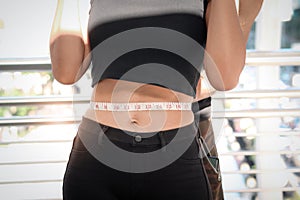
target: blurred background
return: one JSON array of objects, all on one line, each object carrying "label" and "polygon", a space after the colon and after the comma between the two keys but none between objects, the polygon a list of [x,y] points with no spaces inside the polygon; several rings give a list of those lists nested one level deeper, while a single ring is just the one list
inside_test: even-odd
[{"label": "blurred background", "polygon": [[[300,200],[300,59],[300,0],[265,0],[263,7],[252,29],[247,47],[246,67],[241,76],[239,85],[233,90],[220,95],[216,92],[213,96],[214,101],[222,101],[226,111],[214,109],[213,118],[225,118],[221,134],[217,130],[216,137],[220,157],[225,196],[229,200]],[[55,81],[51,73],[48,42],[56,1],[50,0],[9,0],[0,0],[0,199],[61,199],[62,180],[73,138],[76,133],[76,129],[81,117],[81,111],[85,109],[89,101],[90,89],[90,78],[89,71],[77,84],[70,86],[62,85]]]}]

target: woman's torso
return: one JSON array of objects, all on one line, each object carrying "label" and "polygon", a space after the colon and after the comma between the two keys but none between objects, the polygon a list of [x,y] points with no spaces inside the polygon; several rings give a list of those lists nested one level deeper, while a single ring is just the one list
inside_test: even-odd
[{"label": "woman's torso", "polygon": [[[91,100],[99,102],[126,103],[139,102],[192,102],[195,96],[191,95],[191,88],[195,90],[200,88],[197,80],[199,79],[198,69],[193,68],[183,59],[178,59],[175,55],[171,54],[167,51],[157,50],[153,47],[149,48],[141,47],[130,52],[123,52],[123,58],[120,54],[107,68],[103,67],[104,59],[99,59],[106,53],[113,52],[119,47],[110,49],[106,48],[104,53],[96,49],[117,34],[127,30],[133,30],[138,28],[153,27],[165,28],[178,31],[187,35],[200,44],[204,45],[206,38],[206,29],[203,17],[204,9],[204,3],[200,0],[170,0],[166,1],[156,0],[151,1],[113,0],[106,1],[92,0],[91,5],[89,24],[89,37],[91,45],[93,66],[92,70],[93,82],[93,92]],[[94,110],[90,109],[85,116],[98,122],[109,126],[125,130],[141,132],[148,132],[173,129],[187,125],[193,122],[194,116],[191,110],[181,111],[183,110],[138,111],[118,112]],[[155,72],[151,75],[147,74],[134,73],[126,78],[125,74],[133,70],[146,63],[160,63],[173,69],[185,78],[187,81],[177,82],[177,77],[172,75],[167,74],[163,75],[161,80],[157,80],[150,83],[148,81],[142,82],[148,78],[159,79],[156,75],[161,74],[159,70]],[[170,41],[175,44],[174,49],[183,49],[191,52],[188,56],[194,57],[199,54],[193,54],[192,50],[185,44],[176,44],[177,41]],[[145,40],[149,39],[149,36],[142,39]],[[164,76],[170,81],[165,81]],[[127,46],[132,44],[128,42]],[[124,71],[121,70],[129,67]],[[160,82],[163,81],[165,85]]]}]

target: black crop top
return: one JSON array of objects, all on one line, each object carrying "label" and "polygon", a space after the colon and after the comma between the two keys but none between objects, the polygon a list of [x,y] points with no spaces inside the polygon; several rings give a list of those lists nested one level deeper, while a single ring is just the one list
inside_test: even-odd
[{"label": "black crop top", "polygon": [[92,88],[100,81],[106,78],[120,79],[130,81],[157,85],[190,95],[195,97],[197,83],[199,79],[202,66],[206,36],[206,32],[205,13],[207,5],[207,0],[91,0],[91,5],[88,28],[89,37],[92,53]]}]

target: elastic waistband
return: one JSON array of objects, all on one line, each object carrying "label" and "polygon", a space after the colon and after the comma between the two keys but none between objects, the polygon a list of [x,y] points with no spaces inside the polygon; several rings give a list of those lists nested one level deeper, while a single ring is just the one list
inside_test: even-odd
[{"label": "elastic waistband", "polygon": [[136,145],[155,145],[160,144],[163,146],[169,143],[176,135],[180,131],[184,132],[183,136],[177,137],[175,142],[181,142],[179,141],[190,139],[191,137],[195,137],[198,132],[195,124],[193,121],[191,124],[178,128],[169,130],[154,132],[133,132],[112,127],[104,125],[90,119],[83,117],[82,121],[79,127],[79,131],[86,132],[89,134],[93,134],[99,138],[100,133],[104,133],[110,141],[114,141]]},{"label": "elastic waistband", "polygon": [[133,102],[127,103],[118,103],[100,102],[96,102],[92,101],[91,100],[90,105],[93,110],[115,111],[135,111],[156,110],[192,110],[192,102],[141,102],[131,103]]}]

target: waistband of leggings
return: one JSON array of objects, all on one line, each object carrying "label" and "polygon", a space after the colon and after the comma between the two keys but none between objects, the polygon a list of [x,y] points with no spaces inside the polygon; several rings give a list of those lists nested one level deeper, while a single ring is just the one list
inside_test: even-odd
[{"label": "waistband of leggings", "polygon": [[198,132],[196,127],[195,122],[182,127],[168,130],[164,130],[156,132],[135,132],[123,130],[105,125],[92,120],[85,117],[83,117],[81,123],[79,127],[79,131],[87,132],[87,134],[92,134],[98,137],[104,133],[109,140],[114,141],[136,145],[155,145],[160,144],[163,146],[171,142],[172,138],[173,140],[178,132],[179,131],[184,131],[184,136],[176,138],[176,142],[181,142],[179,141],[190,139],[191,137],[195,137]]}]

